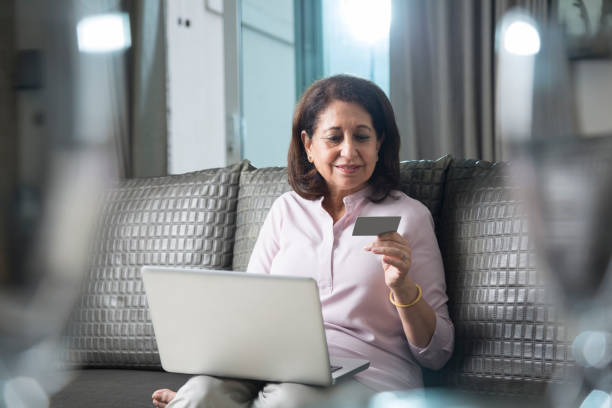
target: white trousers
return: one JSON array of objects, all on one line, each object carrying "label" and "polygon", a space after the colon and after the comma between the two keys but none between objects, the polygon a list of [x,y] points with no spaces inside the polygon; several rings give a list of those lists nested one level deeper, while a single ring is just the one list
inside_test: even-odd
[{"label": "white trousers", "polygon": [[376,392],[352,379],[346,380],[337,385],[330,387],[318,387],[292,383],[267,383],[256,381],[231,379],[208,376],[195,376],[190,379],[178,390],[176,396],[166,408],[293,408],[316,407],[332,407],[352,403],[366,402]]}]

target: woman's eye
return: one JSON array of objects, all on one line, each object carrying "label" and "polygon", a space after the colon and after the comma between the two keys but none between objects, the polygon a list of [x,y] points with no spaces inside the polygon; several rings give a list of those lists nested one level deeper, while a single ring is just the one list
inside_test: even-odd
[{"label": "woman's eye", "polygon": [[330,136],[326,138],[328,141],[333,143],[337,143],[341,141],[341,137],[339,136]]},{"label": "woman's eye", "polygon": [[362,141],[360,142],[367,141],[369,139],[369,135],[356,135],[355,137],[357,141]]}]

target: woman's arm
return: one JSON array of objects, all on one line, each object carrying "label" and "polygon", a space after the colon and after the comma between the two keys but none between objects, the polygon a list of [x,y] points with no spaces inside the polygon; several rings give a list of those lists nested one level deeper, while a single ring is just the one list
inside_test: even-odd
[{"label": "woman's arm", "polygon": [[[424,348],[429,344],[434,332],[436,324],[436,314],[429,304],[422,297],[417,303],[410,307],[395,306],[401,319],[404,332],[409,342],[414,345],[420,348]],[[397,304],[407,305],[417,299],[417,296],[422,296],[413,281],[412,284],[407,284],[405,288],[396,288],[392,289],[394,299]]]},{"label": "woman's arm", "polygon": [[396,232],[380,235],[374,243],[366,249],[376,254],[382,255],[383,268],[385,272],[385,282],[392,294],[391,302],[395,304],[406,336],[409,342],[418,347],[423,348],[428,345],[434,332],[436,323],[436,314],[430,305],[422,297],[422,289],[418,288],[409,273],[411,265],[411,251],[407,240]]},{"label": "woman's arm", "polygon": [[[444,365],[452,353],[454,342],[454,329],[448,314],[446,288],[442,261],[434,230],[430,212],[423,207],[422,211],[410,218],[409,234],[410,242],[404,237],[397,233],[384,234],[365,249],[382,255],[382,262],[385,275],[385,281],[392,295],[390,302],[408,307],[396,306],[404,332],[416,359],[424,366],[435,369]],[[419,296],[418,284],[421,289],[421,297],[415,304],[414,302]]]}]

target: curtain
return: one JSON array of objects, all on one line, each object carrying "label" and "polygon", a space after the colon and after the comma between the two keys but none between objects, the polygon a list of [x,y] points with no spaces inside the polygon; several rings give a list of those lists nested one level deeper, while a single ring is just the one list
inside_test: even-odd
[{"label": "curtain", "polygon": [[114,149],[118,172],[121,178],[156,176],[166,175],[167,152],[166,141],[166,83],[165,22],[164,3],[154,1],[100,0],[96,2],[75,2],[75,13],[80,17],[112,12],[126,12],[130,15],[131,47],[124,51],[94,54],[80,54],[76,109],[77,115],[77,134],[92,140],[110,140]]},{"label": "curtain", "polygon": [[495,26],[506,11],[519,5],[532,14],[536,21],[547,22],[550,8],[549,0],[393,0],[390,39],[390,98],[395,110],[402,139],[401,160],[435,158],[449,153],[456,157],[474,158],[494,161],[503,159],[503,148],[495,129]]},{"label": "curtain", "polygon": [[[73,98],[74,126],[74,143],[81,143],[88,146],[103,146],[110,145],[116,151],[115,162],[119,175],[123,177],[130,174],[129,148],[130,144],[128,100],[128,81],[126,67],[126,61],[129,51],[122,50],[107,52],[77,52],[75,57],[74,93]],[[111,13],[118,13],[123,11],[119,0],[102,0],[95,2],[74,1],[69,3],[76,23],[84,19]]]},{"label": "curtain", "polygon": [[130,153],[123,153],[129,163],[125,166],[129,171],[125,177],[146,177],[159,176],[167,174],[167,106],[166,93],[167,85],[165,26],[165,15],[164,2],[156,1],[129,1],[133,40],[131,54],[131,62],[129,67],[130,77],[130,117],[131,145],[122,147]]}]

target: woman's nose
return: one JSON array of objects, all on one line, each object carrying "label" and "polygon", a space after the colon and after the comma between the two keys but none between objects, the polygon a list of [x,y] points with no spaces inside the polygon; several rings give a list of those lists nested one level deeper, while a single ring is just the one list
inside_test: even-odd
[{"label": "woman's nose", "polygon": [[342,156],[350,158],[356,154],[356,150],[355,145],[351,139],[347,137],[344,141],[341,147],[341,152]]}]

